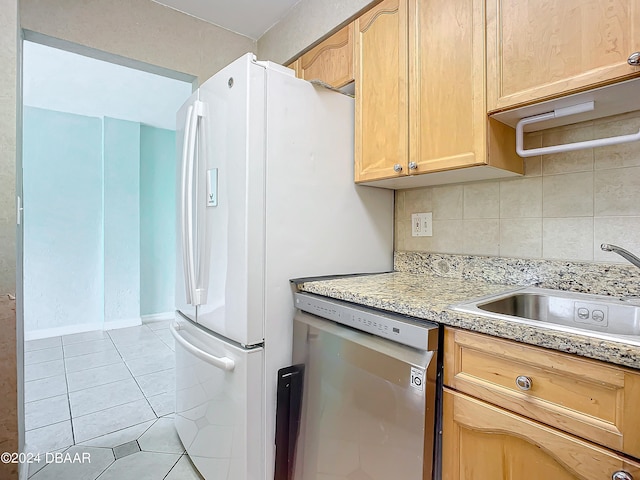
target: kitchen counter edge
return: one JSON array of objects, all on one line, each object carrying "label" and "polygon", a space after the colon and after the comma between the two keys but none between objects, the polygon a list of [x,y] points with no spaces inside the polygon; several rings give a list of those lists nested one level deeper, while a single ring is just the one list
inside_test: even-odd
[{"label": "kitchen counter edge", "polygon": [[294,281],[298,290],[412,317],[418,320],[427,320],[450,326],[594,359],[640,370],[640,347],[610,340],[604,340],[587,335],[558,331],[504,320],[492,319],[452,310],[448,306],[461,302],[520,288],[522,286],[492,284],[484,281],[449,278],[426,274],[417,274],[401,272],[391,272],[371,275],[335,277],[319,279],[301,279]]}]

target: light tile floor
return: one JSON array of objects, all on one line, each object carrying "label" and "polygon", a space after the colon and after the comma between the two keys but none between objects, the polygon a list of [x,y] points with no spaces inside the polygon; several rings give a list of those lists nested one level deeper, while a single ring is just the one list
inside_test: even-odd
[{"label": "light tile floor", "polygon": [[25,342],[25,404],[26,448],[29,453],[41,452],[40,462],[30,464],[29,477],[34,480],[196,480],[201,478],[187,456],[174,428],[175,390],[174,341],[168,328],[169,320],[124,329],[90,332]]}]

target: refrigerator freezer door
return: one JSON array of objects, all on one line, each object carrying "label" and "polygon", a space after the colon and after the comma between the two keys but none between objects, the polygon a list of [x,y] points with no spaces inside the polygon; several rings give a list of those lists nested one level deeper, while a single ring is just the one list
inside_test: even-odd
[{"label": "refrigerator freezer door", "polygon": [[197,287],[202,293],[196,322],[214,332],[243,345],[255,345],[264,342],[264,245],[265,97],[265,69],[254,62],[252,55],[248,54],[229,65],[204,83],[199,90],[203,108],[202,153],[198,160],[197,198],[199,247],[196,257]]},{"label": "refrigerator freezer door", "polygon": [[248,350],[237,347],[209,334],[183,318],[171,328],[176,341],[176,403],[175,426],[182,442],[194,464],[206,480],[251,480],[264,478],[263,409],[260,399],[263,394],[263,348],[256,348]]},{"label": "refrigerator freezer door", "polygon": [[198,99],[198,92],[194,92],[177,113],[176,124],[177,164],[176,209],[177,213],[176,222],[176,247],[177,251],[176,260],[176,276],[175,295],[176,309],[192,320],[196,320],[196,308],[192,299],[193,253],[193,238],[190,238],[190,226],[193,222],[193,216],[189,217],[188,207],[191,200],[188,196],[189,188],[188,182],[190,178],[193,158],[193,148],[190,143],[196,133],[197,126],[193,123],[194,115],[194,106]]}]

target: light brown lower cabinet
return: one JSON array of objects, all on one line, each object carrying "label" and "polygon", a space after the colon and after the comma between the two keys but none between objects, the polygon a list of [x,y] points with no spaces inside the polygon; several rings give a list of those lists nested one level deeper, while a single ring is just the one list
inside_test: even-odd
[{"label": "light brown lower cabinet", "polygon": [[[640,375],[638,371],[599,361],[460,329],[446,328],[444,346],[444,384],[452,389],[607,448],[640,459]],[[520,380],[528,382],[527,386],[518,385]]]},{"label": "light brown lower cabinet", "polygon": [[640,464],[594,444],[474,398],[445,388],[443,402],[443,480],[567,480],[571,479],[590,480],[609,480],[615,472],[626,472],[636,479],[640,479]]}]

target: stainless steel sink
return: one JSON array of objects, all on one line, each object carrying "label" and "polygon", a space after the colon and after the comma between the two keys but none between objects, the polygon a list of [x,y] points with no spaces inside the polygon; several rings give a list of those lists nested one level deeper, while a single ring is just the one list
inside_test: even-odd
[{"label": "stainless steel sink", "polygon": [[506,320],[549,328],[562,331],[580,333],[598,338],[615,340],[640,346],[640,302],[607,296],[575,293],[531,287],[521,289],[450,306],[455,310],[490,318]]}]

